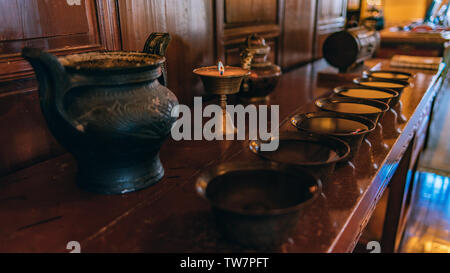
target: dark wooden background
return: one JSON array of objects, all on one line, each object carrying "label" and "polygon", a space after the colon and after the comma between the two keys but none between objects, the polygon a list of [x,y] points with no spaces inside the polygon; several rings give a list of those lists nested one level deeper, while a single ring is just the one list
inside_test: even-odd
[{"label": "dark wooden background", "polygon": [[270,60],[287,69],[306,63],[321,57],[321,44],[329,34],[344,27],[347,0],[171,0],[80,0],[80,5],[68,5],[78,1],[0,0],[0,176],[7,174],[66,152],[56,142],[48,131],[40,109],[36,82],[30,67],[20,56],[21,48],[25,46],[39,47],[60,55],[99,50],[141,50],[150,32],[169,32],[173,38],[167,53],[169,87],[177,96],[182,104],[190,104],[194,96],[203,94],[201,82],[192,73],[193,68],[214,64],[220,59],[231,65],[238,65],[240,48],[247,35],[257,33],[265,37],[272,49]]}]

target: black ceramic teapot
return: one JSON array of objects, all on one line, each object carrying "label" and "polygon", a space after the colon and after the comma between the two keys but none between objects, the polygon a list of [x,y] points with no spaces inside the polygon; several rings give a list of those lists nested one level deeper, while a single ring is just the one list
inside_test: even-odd
[{"label": "black ceramic teapot", "polygon": [[137,52],[95,52],[70,55],[58,58],[51,54],[38,49],[24,48],[21,55],[32,65],[37,75],[41,107],[51,132],[60,143],[78,160],[78,173],[77,182],[82,189],[103,194],[121,194],[145,188],[159,181],[164,175],[164,170],[159,158],[160,147],[169,134],[172,126],[176,119],[171,116],[171,111],[178,103],[176,96],[166,86],[165,59],[164,54],[171,37],[165,33],[152,33],[148,39],[143,53]]}]

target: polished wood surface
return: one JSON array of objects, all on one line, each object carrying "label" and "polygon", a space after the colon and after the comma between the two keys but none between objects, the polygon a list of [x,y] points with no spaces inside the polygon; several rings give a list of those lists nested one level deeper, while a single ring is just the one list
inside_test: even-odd
[{"label": "polished wood surface", "polygon": [[399,251],[413,253],[413,252],[430,253],[438,252],[441,253],[450,253],[450,217],[450,189],[449,185],[450,181],[450,142],[450,110],[448,106],[450,102],[450,85],[448,76],[441,91],[437,96],[433,110],[430,116],[431,121],[429,135],[427,139],[426,149],[423,152],[418,163],[417,171],[413,176],[411,180],[415,187],[410,194],[409,208],[407,212],[409,217],[405,218],[405,230],[400,247]]},{"label": "polished wood surface", "polygon": [[[153,187],[134,193],[121,196],[101,196],[80,191],[75,184],[76,167],[74,159],[68,154],[42,163],[0,179],[0,216],[7,220],[0,227],[0,252],[66,252],[66,244],[70,241],[80,241],[83,252],[212,252],[251,251],[225,241],[217,231],[209,206],[195,192],[194,183],[201,171],[220,162],[261,160],[249,151],[247,141],[225,141],[221,142],[191,141],[175,142],[171,140],[166,142],[161,151],[161,158],[166,170],[166,177]],[[432,102],[441,82],[440,74],[432,71],[407,70],[416,73],[412,86],[405,89],[401,99],[404,105],[403,112],[409,122],[399,125],[403,132],[399,137],[384,140],[389,146],[389,150],[375,151],[375,161],[380,167],[376,172],[354,175],[345,167],[338,168],[330,181],[324,185],[324,195],[318,199],[305,211],[291,240],[275,251],[286,252],[345,252],[352,251],[378,200],[394,174],[417,130],[424,121],[424,111]],[[284,74],[278,87],[270,97],[271,103],[280,105],[280,118],[285,121],[281,126],[281,130],[295,130],[287,120],[292,114],[317,110],[311,101],[315,98],[330,94],[333,84],[322,83],[318,86],[317,71],[327,66],[322,60]],[[364,157],[355,162],[357,167],[365,164]],[[380,60],[374,60],[366,65],[373,66]],[[386,62],[382,62],[382,68],[390,68]]]},{"label": "polished wood surface", "polygon": [[450,187],[448,186],[450,182],[450,178],[447,173],[442,175],[436,174],[433,170],[429,172],[422,171],[417,173],[417,188],[413,196],[411,217],[408,220],[407,226],[400,251],[408,253],[450,253],[450,235],[448,231],[450,227],[450,212],[448,208],[450,207]]}]

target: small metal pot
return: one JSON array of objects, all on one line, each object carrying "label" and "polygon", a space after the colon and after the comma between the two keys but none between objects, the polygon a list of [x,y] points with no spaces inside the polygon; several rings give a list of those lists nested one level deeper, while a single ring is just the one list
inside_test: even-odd
[{"label": "small metal pot", "polygon": [[334,171],[336,163],[345,161],[350,153],[350,146],[344,141],[338,138],[327,136],[298,134],[298,132],[284,132],[279,137],[279,147],[276,151],[266,152],[260,149],[262,141],[260,140],[251,141],[249,147],[251,151],[262,158],[284,164],[288,164],[303,167],[307,169],[320,178],[322,182],[326,182]]},{"label": "small metal pot", "polygon": [[216,216],[217,226],[226,238],[247,247],[259,249],[271,249],[285,243],[296,227],[302,210],[320,195],[322,187],[321,181],[308,172],[304,170],[272,162],[261,162],[256,164],[249,162],[234,162],[222,164],[206,171],[197,179],[196,186],[197,192],[211,204],[213,212]]},{"label": "small metal pot", "polygon": [[255,34],[252,34],[247,38],[245,47],[241,53],[241,64],[242,68],[248,69],[252,70],[248,78],[244,79],[239,96],[246,101],[255,102],[267,100],[269,95],[272,93],[277,85],[282,73],[280,67],[267,60],[271,50],[270,46],[267,45],[264,38]]}]

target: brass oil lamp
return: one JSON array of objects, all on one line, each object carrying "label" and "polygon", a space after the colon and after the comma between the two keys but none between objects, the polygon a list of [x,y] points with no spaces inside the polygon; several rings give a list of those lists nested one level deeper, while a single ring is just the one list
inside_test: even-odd
[{"label": "brass oil lamp", "polygon": [[220,61],[217,66],[210,66],[198,68],[193,71],[194,74],[199,75],[205,88],[206,93],[218,95],[220,96],[220,105],[224,114],[220,118],[223,125],[221,128],[216,128],[215,135],[218,137],[237,134],[237,130],[232,122],[231,115],[226,111],[227,99],[227,95],[235,94],[239,92],[243,79],[250,74],[249,70],[238,67],[228,66],[224,66]]}]

